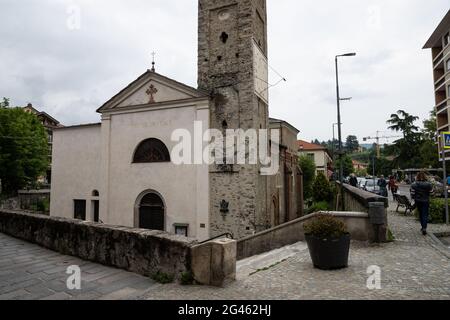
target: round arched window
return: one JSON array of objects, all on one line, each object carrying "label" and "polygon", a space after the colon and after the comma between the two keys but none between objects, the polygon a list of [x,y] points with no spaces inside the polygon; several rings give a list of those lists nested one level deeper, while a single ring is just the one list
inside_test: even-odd
[{"label": "round arched window", "polygon": [[166,162],[170,162],[170,154],[168,149],[165,144],[161,141],[154,138],[149,139],[145,140],[139,144],[135,151],[133,159],[133,163],[151,163]]}]

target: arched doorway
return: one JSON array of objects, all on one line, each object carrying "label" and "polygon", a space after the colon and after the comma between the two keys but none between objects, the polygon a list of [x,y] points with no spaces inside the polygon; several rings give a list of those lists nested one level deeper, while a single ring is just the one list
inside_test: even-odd
[{"label": "arched doorway", "polygon": [[143,229],[158,230],[165,231],[165,207],[163,199],[156,193],[151,192],[145,194],[142,198],[139,203],[138,214],[138,227]]}]

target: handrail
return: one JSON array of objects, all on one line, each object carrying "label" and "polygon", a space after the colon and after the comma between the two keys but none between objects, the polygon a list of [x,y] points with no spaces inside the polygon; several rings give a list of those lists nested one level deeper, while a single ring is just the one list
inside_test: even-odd
[{"label": "handrail", "polygon": [[206,243],[216,239],[221,238],[225,236],[230,239],[234,239],[234,237],[232,233],[227,232],[227,233],[222,234],[217,236],[204,241],[198,243],[198,245]]}]

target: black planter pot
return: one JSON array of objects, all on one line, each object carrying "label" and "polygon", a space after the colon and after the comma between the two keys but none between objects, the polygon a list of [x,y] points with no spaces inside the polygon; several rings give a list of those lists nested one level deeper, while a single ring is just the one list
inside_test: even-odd
[{"label": "black planter pot", "polygon": [[315,268],[323,270],[334,270],[348,267],[348,262],[350,247],[350,242],[351,238],[349,233],[337,239],[322,239],[309,235],[304,235],[307,242],[311,258]]}]

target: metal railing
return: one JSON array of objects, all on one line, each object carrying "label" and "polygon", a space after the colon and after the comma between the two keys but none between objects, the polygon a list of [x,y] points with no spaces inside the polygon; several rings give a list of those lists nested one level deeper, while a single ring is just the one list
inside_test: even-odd
[{"label": "metal railing", "polygon": [[234,235],[231,233],[227,232],[227,233],[222,234],[209,239],[198,243],[199,245],[202,244],[215,240],[221,238],[225,237],[229,239],[234,239]]}]

